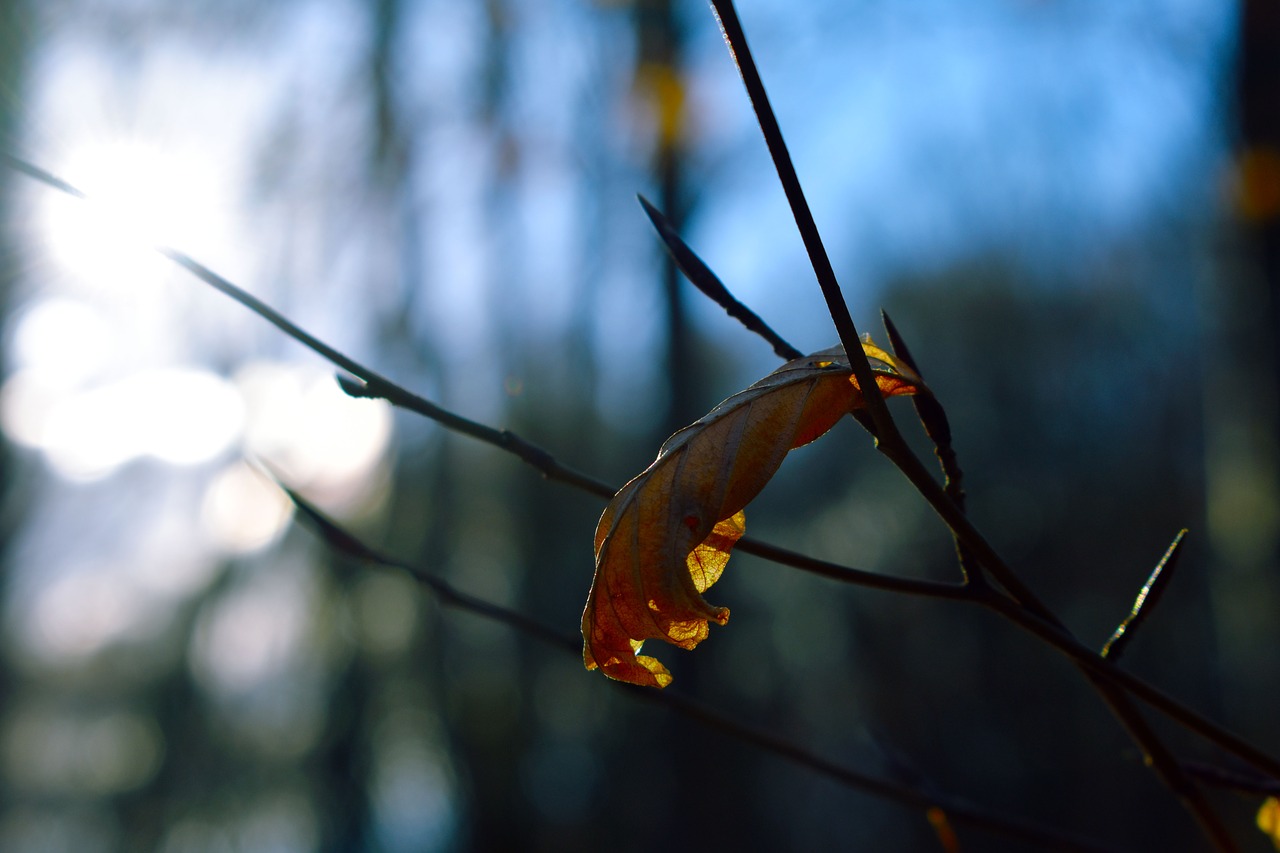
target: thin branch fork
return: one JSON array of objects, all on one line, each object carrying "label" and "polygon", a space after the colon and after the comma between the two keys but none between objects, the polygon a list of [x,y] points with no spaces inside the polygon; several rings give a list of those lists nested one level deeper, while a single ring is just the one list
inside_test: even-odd
[{"label": "thin branch fork", "polygon": [[[990,546],[944,489],[935,482],[903,439],[877,389],[872,391],[871,368],[857,341],[857,333],[788,152],[732,1],[710,0],[733,60],[741,75],[774,164],[816,274],[831,317],[848,354],[873,423],[877,447],[896,465],[942,518],[955,535],[962,560],[970,552],[1001,586],[1034,616],[1070,634],[1058,617],[1042,603]],[[1154,770],[1168,788],[1183,802],[1216,848],[1227,852],[1235,845],[1218,817],[1166,747],[1145,722],[1127,695],[1120,693],[1113,684],[1087,671],[1088,679],[1143,750]]]},{"label": "thin branch fork", "polygon": [[1172,578],[1188,530],[1184,528],[1176,536],[1138,594],[1130,613],[1116,629],[1101,651],[1101,656],[1116,661],[1121,657],[1140,626],[1154,609]]},{"label": "thin branch fork", "polygon": [[[764,730],[739,723],[691,699],[669,691],[649,691],[617,685],[634,697],[661,704],[710,728],[871,795],[946,816],[949,820],[1015,839],[1070,851],[1107,851],[1112,847],[982,809],[956,798],[938,795],[845,768]],[[158,252],[197,278],[250,310],[352,376],[338,375],[339,384],[350,396],[383,399],[435,421],[448,428],[512,453],[547,476],[608,499],[617,491],[611,486],[560,464],[548,452],[510,432],[471,421],[416,395],[311,335],[279,312],[177,249],[157,245]],[[519,612],[460,591],[439,576],[379,552],[327,517],[295,490],[280,484],[307,524],[323,539],[330,549],[350,559],[405,572],[434,593],[443,604],[495,621],[575,655],[580,653],[579,641]],[[965,593],[960,585],[896,578],[827,563],[765,543],[743,539],[737,547],[779,562],[794,561],[807,570],[846,580],[852,575],[868,585],[921,595],[954,598]],[[70,195],[85,199],[84,192],[46,171],[6,153],[4,157],[24,173]],[[274,473],[264,472],[278,483]]]},{"label": "thin branch fork", "polygon": [[[930,813],[941,813],[947,820],[1010,838],[1065,851],[1106,851],[1114,849],[1093,839],[1079,837],[972,805],[964,800],[929,789],[875,777],[838,764],[763,729],[741,723],[693,699],[670,690],[657,691],[611,681],[606,682],[636,699],[661,705],[704,726],[869,795]],[[333,551],[349,559],[399,571],[414,579],[435,594],[443,605],[469,612],[536,638],[563,652],[580,655],[580,641],[521,613],[458,590],[435,573],[383,553],[333,521],[296,491],[266,472],[289,497],[306,523]]]},{"label": "thin branch fork", "polygon": [[683,240],[672,223],[642,195],[637,195],[638,200],[664,243],[672,259],[690,283],[748,329],[766,340],[773,348],[776,354],[786,362],[804,357],[804,353],[786,341],[755,313],[736,299],[714,273]]},{"label": "thin branch fork", "polygon": [[[546,475],[605,498],[614,494],[610,486],[559,464],[547,452],[503,430],[497,430],[456,415],[408,391],[319,341],[261,302],[181,252],[164,246],[156,249],[199,279],[239,302],[336,365],[362,378],[366,388],[347,382],[348,389],[362,396],[378,396],[429,417],[450,429],[466,434],[518,456]],[[904,589],[891,580],[889,584],[866,583],[872,587],[974,601],[990,606],[1035,635],[1110,681],[1117,683],[1185,727],[1263,771],[1280,779],[1280,763],[1138,678],[1116,667],[1079,643],[1056,621],[1046,622],[1019,603],[997,593],[979,596],[977,589],[941,584],[931,588]],[[791,557],[800,557],[795,567],[814,572],[814,564],[822,564],[819,574],[854,583],[885,577],[815,561],[766,545],[766,558],[791,565]],[[6,154],[6,159],[20,165],[19,170],[59,190],[83,198],[83,193],[44,170]],[[745,540],[738,547],[745,551],[752,550]]]},{"label": "thin branch fork", "polygon": [[[1230,845],[1229,836],[1199,792],[1129,698],[1103,676],[1086,668],[1085,675],[1104,697],[1133,739],[1144,746],[1144,751],[1168,785],[1189,808],[1218,846]],[[685,243],[668,220],[641,196],[640,201],[673,257],[691,283],[749,329],[774,344],[775,351],[784,359],[792,359],[798,351],[785,342],[760,318],[736,300],[718,278]],[[930,395],[912,397],[926,433],[934,443],[945,478],[944,491],[962,513],[964,506],[962,475],[951,441],[951,435],[944,408]],[[984,601],[984,575],[965,572],[965,584],[953,585],[928,584],[934,589],[920,589],[917,581],[906,581],[868,573],[866,586],[958,599]],[[1154,602],[1161,587],[1153,586],[1161,568],[1175,556],[1181,533],[1137,600],[1132,616],[1117,631],[1117,638],[1133,627],[1148,610],[1141,610],[1143,601]],[[891,346],[908,367],[922,375],[906,344],[887,314],[882,315]],[[957,554],[963,572],[967,562],[967,547],[956,537]],[[739,546],[741,550],[770,557],[766,548]],[[846,571],[840,570],[837,579],[850,580]]]},{"label": "thin branch fork", "polygon": [[[1178,702],[1114,666],[1108,666],[1056,621],[1042,621],[1006,595],[986,587],[981,573],[966,574],[966,584],[949,584],[898,578],[835,565],[744,538],[736,549],[829,578],[876,589],[977,603],[997,612],[1078,663],[1093,678],[1112,680],[1192,731],[1218,744],[1228,744],[1238,754],[1253,753],[1251,764],[1280,770],[1280,766],[1225,729],[1191,715]],[[692,284],[747,327],[772,342],[772,328],[768,334],[742,319],[730,305],[741,305],[658,211],[646,203],[645,209],[670,251],[687,260],[678,262]],[[928,401],[933,406],[916,408],[928,437],[932,439],[946,479],[945,490],[960,511],[964,510],[963,474],[951,445],[951,430],[941,405],[933,396],[913,397],[913,402]],[[917,374],[924,375],[889,315],[882,316],[893,351]],[[1149,593],[1154,581],[1149,580],[1133,610],[1149,614],[1159,593]],[[1153,578],[1174,559],[1185,529],[1158,565]],[[964,561],[964,543],[956,536],[957,555]],[[1126,712],[1132,721],[1136,711],[1131,706]],[[1167,566],[1164,577],[1168,579],[1173,566]],[[1129,638],[1133,637],[1134,625],[1129,624]],[[714,282],[712,287],[703,286],[708,279]],[[788,353],[777,352],[785,360]]]},{"label": "thin branch fork", "polygon": [[732,57],[742,78],[791,209],[840,340],[851,362],[854,375],[862,392],[878,441],[892,440],[897,432],[861,345],[858,333],[841,291],[834,271],[800,183],[733,4],[724,0],[711,0],[711,4]]},{"label": "thin branch fork", "polygon": [[734,6],[731,0],[710,0],[732,57],[740,73],[769,151],[813,267],[831,317],[850,361],[867,407],[878,449],[892,461],[924,496],[984,568],[1012,595],[1043,618],[1054,620],[1053,614],[1003,561],[972,526],[914,455],[900,433],[879,391],[839,284],[808,204]]},{"label": "thin branch fork", "polygon": [[[369,387],[363,396],[379,396],[438,422],[445,427],[516,455],[549,479],[564,482],[589,493],[608,498],[614,494],[613,487],[558,463],[546,464],[555,457],[539,447],[535,453],[521,455],[515,447],[535,447],[524,439],[514,440],[512,433],[474,422],[421,398],[315,339],[268,306],[189,257],[170,248],[166,255],[189,271],[193,276],[227,295],[334,364],[365,380]],[[1049,645],[1099,672],[1192,732],[1267,774],[1280,780],[1280,762],[1230,732],[1130,673],[1117,667],[1080,643],[1059,624],[1042,621],[1010,598],[995,592],[980,597],[973,588],[943,593],[939,585],[939,597],[975,601],[996,610]],[[761,543],[758,551],[750,551],[745,536],[736,547],[740,550],[757,553],[768,559],[845,582],[861,584],[868,573],[821,561]],[[62,192],[84,199],[83,192],[44,170],[7,153],[3,156],[22,172]],[[876,583],[867,585],[888,589]]]}]

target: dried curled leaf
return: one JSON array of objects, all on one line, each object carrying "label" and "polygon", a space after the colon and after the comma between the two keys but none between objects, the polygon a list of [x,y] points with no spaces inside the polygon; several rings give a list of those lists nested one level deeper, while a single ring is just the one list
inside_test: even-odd
[{"label": "dried curled leaf", "polygon": [[[865,405],[843,348],[838,346],[787,363],[751,387],[730,397],[697,422],[677,432],[664,443],[655,461],[616,494],[602,515],[595,534],[596,569],[582,623],[585,665],[617,680],[664,688],[673,678],[658,660],[638,653],[645,639],[658,639],[689,650],[708,636],[710,621],[725,625],[730,610],[708,604],[701,595],[721,576],[732,549],[745,530],[744,507],[761,491],[791,449],[810,443],[828,431],[841,417]],[[924,385],[914,372],[868,340],[862,343],[884,396],[917,393]]]}]

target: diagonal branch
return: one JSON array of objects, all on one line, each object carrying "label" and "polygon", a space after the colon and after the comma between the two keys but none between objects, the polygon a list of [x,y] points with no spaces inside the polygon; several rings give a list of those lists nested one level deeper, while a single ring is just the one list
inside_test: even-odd
[{"label": "diagonal branch", "polygon": [[896,433],[892,419],[880,393],[828,255],[805,196],[734,6],[731,0],[710,0],[732,58],[739,71],[802,239],[841,342],[851,362],[853,371],[863,395],[878,441]]},{"label": "diagonal branch", "polygon": [[864,397],[878,448],[898,467],[987,571],[1017,600],[1042,618],[1056,621],[1056,617],[1021,580],[976,530],[914,455],[898,430],[873,379],[872,371],[859,342],[857,332],[802,189],[736,12],[731,0],[710,0],[733,59],[740,73],[809,256],[832,318],[849,358]]},{"label": "diagonal branch", "polygon": [[[1227,851],[1234,849],[1234,843],[1225,826],[1200,789],[1146,719],[1132,697],[1102,675],[1077,662],[1077,666],[1132,739],[1142,750],[1147,762],[1163,783],[1184,805],[1217,849]],[[951,446],[950,429],[942,406],[930,395],[919,395],[917,399],[928,401],[926,406],[917,405],[917,411],[926,432],[934,442],[946,479],[944,490],[960,513],[964,513],[964,494],[959,484],[961,476],[957,458]],[[901,337],[887,314],[883,314],[887,334],[895,351],[919,374],[919,369]],[[981,574],[969,574],[966,567],[969,557],[968,548],[959,535],[955,535],[957,557],[967,580],[982,578]],[[1116,638],[1121,637],[1130,621],[1137,623],[1147,591],[1145,587],[1132,615],[1117,631]],[[1181,535],[1169,553],[1175,554]],[[978,594],[988,591],[986,587],[979,586]],[[1153,582],[1159,575],[1159,565],[1153,575]],[[1105,648],[1101,657],[1108,657]]]},{"label": "diagonal branch", "polygon": [[1178,724],[1275,779],[1280,780],[1280,762],[1224,727],[1204,717],[1149,683],[1100,656],[1097,651],[1084,645],[1059,625],[1041,620],[1011,599],[989,591],[977,600],[1092,672],[1120,686],[1137,698]]},{"label": "diagonal branch", "polygon": [[[912,402],[927,437],[932,441],[944,478],[943,491],[961,513],[965,512],[966,495],[963,486],[963,474],[953,447],[951,428],[944,408],[934,395],[930,393],[913,395]],[[882,310],[882,318],[888,340],[893,352],[922,379],[924,375],[906,343],[888,314]],[[966,583],[986,584],[986,577],[979,569],[971,572],[972,558],[968,549],[958,534],[952,531],[959,568]]]},{"label": "diagonal branch", "polygon": [[[989,589],[978,598],[979,588],[895,578],[837,565],[743,538],[738,549],[829,578],[880,589],[972,601],[991,608],[1052,647],[1096,673],[1117,684],[1185,728],[1272,777],[1280,780],[1280,762],[1126,670],[1120,669],[1082,644],[1054,619],[1044,619],[1020,603]],[[161,247],[157,250],[201,279],[280,328],[285,333],[365,381],[366,388],[347,379],[348,392],[384,398],[438,421],[445,427],[480,440],[519,457],[548,477],[605,498],[613,496],[613,487],[558,463],[548,452],[511,433],[471,421],[423,399],[313,338],[260,301],[178,251]],[[80,190],[36,166],[4,152],[3,156],[18,170],[62,192],[84,199]],[[954,505],[942,495],[942,503],[955,511]],[[969,524],[962,512],[956,524]],[[979,552],[980,561],[988,556]]]},{"label": "diagonal branch", "polygon": [[[605,682],[635,698],[661,705],[706,727],[871,796],[925,811],[940,810],[952,821],[1014,839],[1061,850],[1098,851],[1113,849],[1096,841],[1065,834],[1028,821],[1013,818],[975,806],[957,798],[917,787],[872,776],[840,765],[768,731],[736,721],[701,702],[669,690],[649,690],[613,681]],[[478,615],[545,642],[556,649],[576,655],[580,653],[579,641],[519,612],[460,591],[434,573],[378,551],[329,518],[296,491],[280,485],[302,515],[303,521],[334,551],[352,560],[404,572],[437,595],[441,604]]]},{"label": "diagonal branch", "polygon": [[[154,249],[193,276],[222,293],[350,375],[338,375],[339,386],[352,397],[381,399],[434,421],[444,427],[510,453],[538,471],[545,479],[561,482],[588,493],[610,500],[617,488],[559,462],[550,452],[512,432],[473,421],[423,398],[311,335],[272,307],[184,253],[170,247],[159,246]],[[963,598],[960,585],[890,576],[816,559],[745,536],[737,544],[737,550],[828,578],[884,590],[940,598]],[[4,156],[16,169],[55,189],[85,201],[87,195],[73,185],[28,162],[4,152]]]},{"label": "diagonal branch", "polygon": [[[952,433],[945,410],[939,401],[931,394],[918,394],[910,397],[927,437],[932,441],[944,478],[944,490],[959,510],[965,511],[966,495],[963,486],[963,475],[952,442]],[[920,377],[924,375],[902,336],[888,314],[882,310],[882,319],[892,351],[899,358]]]},{"label": "diagonal branch", "polygon": [[1171,579],[1181,553],[1181,549],[1188,530],[1184,528],[1177,534],[1161,559],[1155,567],[1137,596],[1129,614],[1116,629],[1101,651],[1101,656],[1116,661],[1121,657],[1136,631],[1154,609]]},{"label": "diagonal branch", "polygon": [[[872,383],[870,367],[858,344],[856,330],[800,184],[736,12],[731,0],[710,0],[749,97],[831,314],[861,387],[867,390]],[[902,438],[879,393],[863,391],[878,446],[910,480],[954,532],[962,559],[970,552],[1028,612],[1070,637],[1070,632],[1006,564],[967,519],[962,506],[928,474]],[[1089,679],[1144,750],[1166,784],[1188,806],[1208,836],[1222,849],[1231,849],[1230,839],[1194,784],[1190,782],[1126,696],[1094,673],[1086,672]]]},{"label": "diagonal branch", "polygon": [[803,358],[804,354],[776,333],[765,321],[734,297],[720,280],[682,239],[672,223],[642,195],[637,195],[641,204],[665,245],[672,258],[687,280],[749,330],[764,338],[773,348],[776,354],[785,361]]}]

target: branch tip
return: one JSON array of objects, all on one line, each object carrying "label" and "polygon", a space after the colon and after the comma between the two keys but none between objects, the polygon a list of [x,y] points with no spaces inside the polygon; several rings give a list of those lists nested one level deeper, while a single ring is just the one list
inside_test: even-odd
[{"label": "branch tip", "polygon": [[722,282],[680,236],[673,223],[641,194],[636,194],[638,199],[673,260],[688,281],[746,328],[766,340],[778,355],[786,361],[802,358],[804,354],[781,337],[761,318],[734,297]]},{"label": "branch tip", "polygon": [[363,380],[343,372],[335,372],[334,377],[341,390],[349,396],[356,398],[373,398],[381,396],[372,392],[368,383]]},{"label": "branch tip", "polygon": [[1101,657],[1116,661],[1122,656],[1137,629],[1154,609],[1163,593],[1170,583],[1189,529],[1183,528],[1177,534],[1139,592],[1128,616],[1123,620],[1103,647],[1100,653]]}]

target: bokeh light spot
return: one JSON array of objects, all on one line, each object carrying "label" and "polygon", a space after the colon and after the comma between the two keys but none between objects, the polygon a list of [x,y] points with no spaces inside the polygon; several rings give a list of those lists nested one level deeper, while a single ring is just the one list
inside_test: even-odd
[{"label": "bokeh light spot", "polygon": [[292,516],[292,504],[280,489],[244,462],[238,460],[215,476],[206,489],[201,511],[201,524],[217,546],[229,552],[244,554],[262,549],[276,541]]}]

